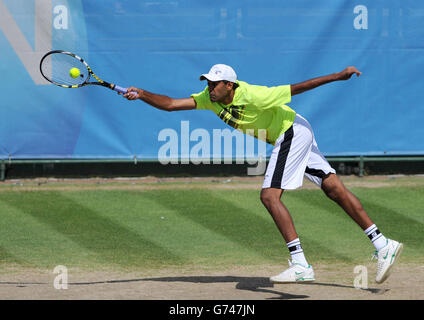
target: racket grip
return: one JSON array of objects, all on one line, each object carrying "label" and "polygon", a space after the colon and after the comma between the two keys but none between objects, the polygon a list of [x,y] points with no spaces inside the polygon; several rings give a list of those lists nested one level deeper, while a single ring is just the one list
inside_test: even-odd
[{"label": "racket grip", "polygon": [[125,88],[123,88],[117,85],[115,85],[113,89],[114,90],[120,93],[125,94],[127,93],[127,89]]}]

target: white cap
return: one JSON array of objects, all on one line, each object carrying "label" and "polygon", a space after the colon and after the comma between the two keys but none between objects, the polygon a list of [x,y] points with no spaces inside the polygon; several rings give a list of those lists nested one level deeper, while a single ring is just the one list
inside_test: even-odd
[{"label": "white cap", "polygon": [[200,75],[200,80],[204,80],[207,79],[210,81],[223,81],[221,80],[229,81],[235,83],[236,83],[237,77],[237,76],[234,70],[230,66],[223,64],[216,64],[210,69],[209,73]]}]

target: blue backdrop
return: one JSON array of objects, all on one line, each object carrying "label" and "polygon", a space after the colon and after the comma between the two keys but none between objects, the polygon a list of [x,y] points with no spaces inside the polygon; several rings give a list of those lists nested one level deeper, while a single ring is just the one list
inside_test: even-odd
[{"label": "blue backdrop", "polygon": [[[123,86],[135,86],[176,98],[187,97],[204,89],[205,84],[197,79],[217,62],[232,65],[241,81],[268,86],[295,83],[322,75],[340,71],[351,64],[364,73],[348,81],[332,83],[294,97],[289,106],[309,120],[313,127],[320,148],[325,155],[424,154],[424,119],[422,70],[424,59],[424,1],[399,0],[251,1],[203,1],[193,0],[157,1],[103,0],[0,0],[0,70],[2,77],[0,108],[0,158],[157,158],[165,143],[177,143],[179,147],[167,151],[185,157],[191,152],[191,156],[208,157],[215,151],[197,153],[192,151],[204,139],[210,139],[209,143],[202,144],[203,152],[214,144],[213,130],[230,128],[210,111],[162,112],[140,101],[130,102],[102,87],[86,87],[79,89],[64,89],[44,82],[38,70],[39,59],[49,50],[60,49],[74,52],[83,57],[100,77]],[[246,151],[233,149],[233,155]],[[266,145],[268,156],[272,146]]]}]

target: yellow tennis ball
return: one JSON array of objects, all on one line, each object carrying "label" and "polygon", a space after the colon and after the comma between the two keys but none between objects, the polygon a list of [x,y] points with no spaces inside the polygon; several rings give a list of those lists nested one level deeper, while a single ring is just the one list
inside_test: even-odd
[{"label": "yellow tennis ball", "polygon": [[75,68],[71,68],[69,72],[70,76],[75,79],[76,78],[80,76],[80,71],[79,69],[74,67]]}]

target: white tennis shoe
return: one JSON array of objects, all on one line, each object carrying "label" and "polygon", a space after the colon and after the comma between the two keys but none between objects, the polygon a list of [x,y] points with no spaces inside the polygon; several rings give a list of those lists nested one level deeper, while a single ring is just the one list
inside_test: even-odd
[{"label": "white tennis shoe", "polygon": [[289,268],[281,273],[277,275],[270,278],[271,283],[288,283],[307,282],[311,282],[315,280],[314,276],[314,272],[311,264],[306,267],[300,264],[289,260]]},{"label": "white tennis shoe", "polygon": [[396,260],[400,255],[403,248],[403,244],[391,239],[387,239],[387,243],[386,246],[375,252],[373,258],[377,258],[377,270],[376,283],[383,283],[388,277]]}]

